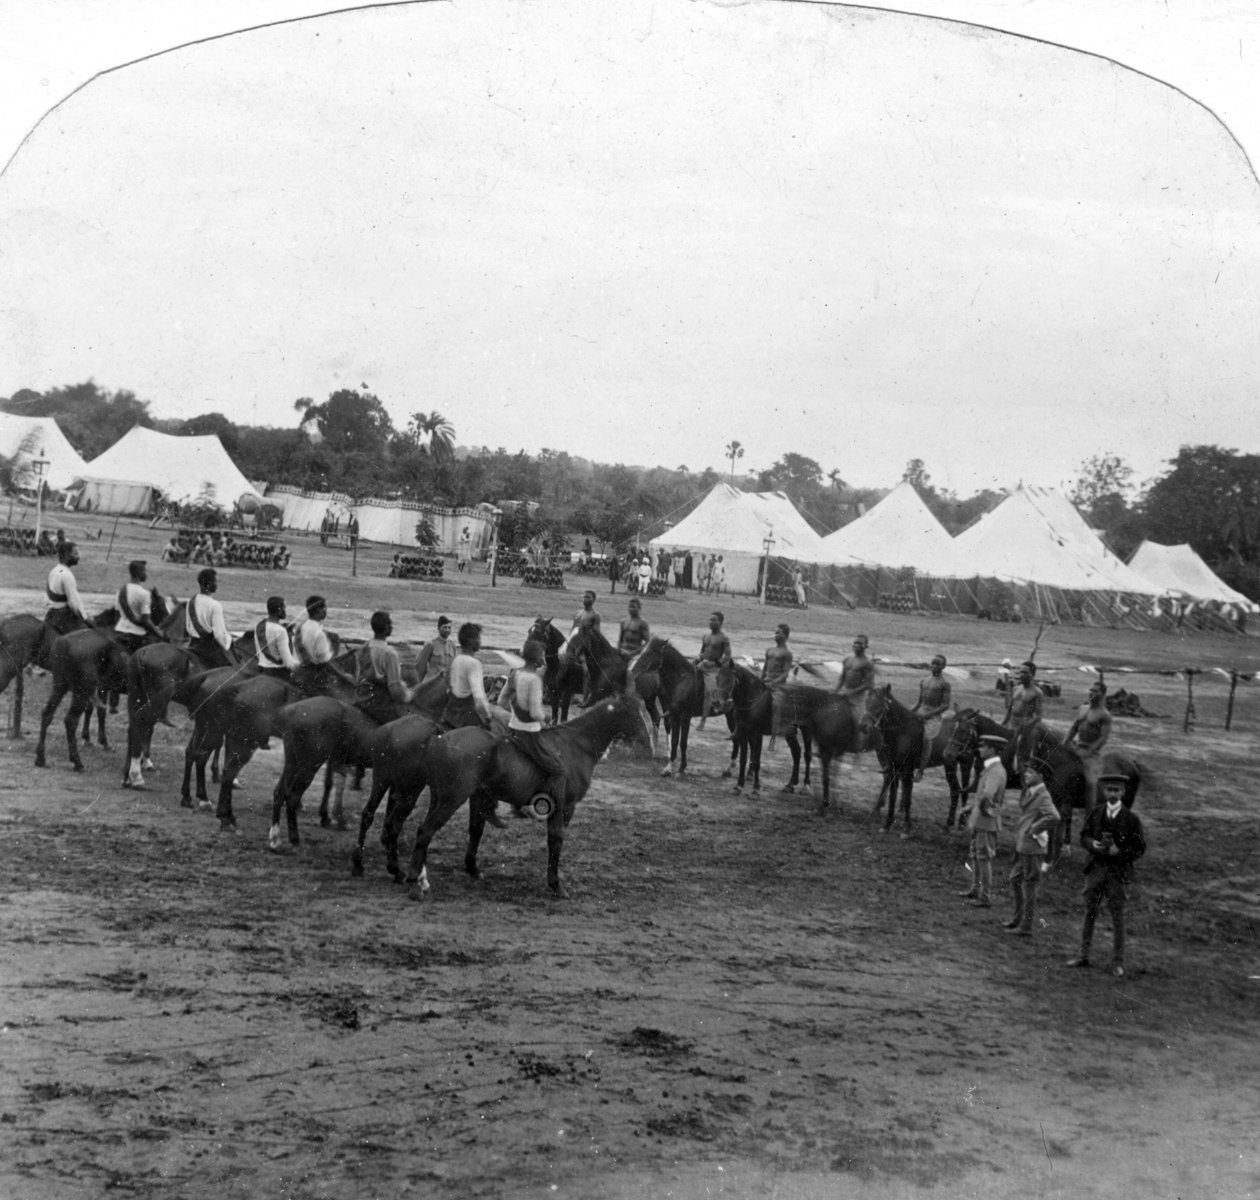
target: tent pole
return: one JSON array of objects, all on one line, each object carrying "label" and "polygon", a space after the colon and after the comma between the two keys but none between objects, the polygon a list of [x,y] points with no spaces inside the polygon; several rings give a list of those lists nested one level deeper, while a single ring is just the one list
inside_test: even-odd
[{"label": "tent pole", "polygon": [[121,513],[116,513],[115,520],[111,532],[109,544],[107,548],[106,561],[109,561],[118,523]]}]

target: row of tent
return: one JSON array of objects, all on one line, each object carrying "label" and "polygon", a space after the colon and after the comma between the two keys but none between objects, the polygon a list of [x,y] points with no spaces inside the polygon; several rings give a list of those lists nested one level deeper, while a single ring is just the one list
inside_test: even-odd
[{"label": "row of tent", "polygon": [[722,554],[731,592],[757,592],[767,563],[811,565],[812,587],[822,599],[872,605],[907,600],[910,607],[1007,616],[1044,617],[1111,625],[1123,622],[1140,625],[1168,614],[1167,599],[1224,606],[1243,614],[1259,607],[1220,580],[1189,546],[1166,547],[1146,542],[1127,565],[1108,549],[1066,496],[1054,490],[1021,485],[1007,499],[956,537],[951,537],[909,482],[902,482],[860,518],[828,535],[818,535],[783,493],[745,493],[718,483],[693,512],[650,544],[653,552],[690,549],[694,554]]},{"label": "row of tent", "polygon": [[19,485],[34,491],[39,477],[37,463],[43,463],[43,481],[50,490],[67,495],[67,507],[110,515],[149,515],[156,490],[167,500],[186,505],[207,497],[227,510],[248,495],[261,500],[261,495],[237,467],[216,436],[175,436],[137,425],[97,458],[87,462],[75,451],[54,419],[27,417],[0,412],[0,455],[15,463]]}]

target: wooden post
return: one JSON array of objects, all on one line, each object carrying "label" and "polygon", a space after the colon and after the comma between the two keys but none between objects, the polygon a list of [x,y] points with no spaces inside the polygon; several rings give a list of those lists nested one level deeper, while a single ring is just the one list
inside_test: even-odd
[{"label": "wooden post", "polygon": [[111,554],[118,522],[122,513],[117,513],[115,517],[115,521],[111,530],[111,537],[107,548],[106,561],[109,561]]},{"label": "wooden post", "polygon": [[1193,675],[1198,672],[1192,668],[1186,670],[1187,686],[1187,703],[1183,725],[1183,732],[1189,732],[1193,730],[1195,722],[1195,709],[1193,697]]},{"label": "wooden post", "polygon": [[1238,674],[1237,670],[1231,670],[1230,675],[1230,686],[1225,723],[1225,730],[1229,731],[1231,727],[1233,709],[1234,709],[1235,696],[1238,680]]}]

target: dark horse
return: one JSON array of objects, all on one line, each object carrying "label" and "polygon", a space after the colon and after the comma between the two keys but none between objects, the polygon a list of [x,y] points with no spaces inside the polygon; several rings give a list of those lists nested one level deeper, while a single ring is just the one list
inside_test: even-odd
[{"label": "dark horse", "polygon": [[[879,797],[887,796],[887,814],[884,826],[885,833],[891,828],[895,818],[898,794],[900,790],[904,827],[902,836],[909,836],[911,805],[915,774],[920,764],[925,730],[921,719],[892,696],[891,684],[871,690],[866,704],[866,720],[878,736],[881,745],[880,758],[884,773],[884,784]],[[877,800],[876,812],[880,804]]]},{"label": "dark horse", "polygon": [[[431,739],[424,756],[424,769],[430,789],[430,805],[418,829],[407,878],[412,898],[420,900],[428,889],[426,862],[431,839],[464,803],[470,801],[469,837],[464,868],[474,878],[478,877],[477,852],[488,812],[500,798],[518,807],[528,807],[545,782],[540,770],[501,736],[477,727],[465,727]],[[548,884],[554,896],[564,897],[559,871],[564,836],[576,806],[589,790],[595,766],[614,739],[624,739],[650,747],[650,726],[638,696],[624,695],[594,705],[574,721],[545,731],[541,735],[565,766],[565,802],[553,806],[548,816]]]},{"label": "dark horse", "polygon": [[657,673],[660,682],[657,696],[664,714],[670,741],[670,760],[660,773],[663,777],[674,775],[676,761],[678,774],[684,774],[687,768],[687,751],[691,720],[704,714],[704,680],[701,671],[666,638],[653,636],[635,662],[634,676],[636,680],[650,673]]},{"label": "dark horse", "polygon": [[[99,743],[108,750],[102,694],[126,690],[128,654],[108,627],[107,613],[98,618],[98,627],[73,631],[52,641],[49,668],[52,679],[51,691],[41,717],[40,731],[35,753],[35,766],[44,768],[47,731],[63,698],[69,693],[71,700],[64,720],[71,762],[76,772],[85,770],[75,740],[80,717],[84,718],[84,741],[88,740],[88,724],[93,708],[97,707]],[[156,589],[151,591],[153,620],[159,624],[170,619],[166,601]],[[111,611],[115,622],[118,616],[117,609]]]},{"label": "dark horse", "polygon": [[582,693],[584,686],[584,677],[581,663],[573,658],[560,659],[559,652],[565,644],[565,637],[553,626],[552,619],[539,616],[530,627],[525,639],[540,641],[545,647],[545,669],[543,678],[545,702],[550,704],[553,724],[568,720],[569,712],[573,697]]},{"label": "dark horse", "polygon": [[[321,765],[327,764],[325,790],[320,812],[322,825],[329,826],[329,781],[337,779],[330,820],[345,829],[343,799],[347,768],[371,767],[377,735],[385,726],[360,708],[326,696],[314,696],[292,703],[279,710],[272,719],[273,728],[282,733],[284,741],[284,766],[273,794],[272,823],[269,833],[269,847],[274,851],[281,850],[280,813],[285,810],[289,844],[300,845],[297,817],[301,798]],[[446,703],[446,679],[440,675],[422,685],[407,706],[408,714],[415,713],[436,720]]]},{"label": "dark horse", "polygon": [[[791,725],[785,739],[792,757],[792,772],[788,783],[782,790],[787,793],[795,792],[799,779],[802,791],[809,795],[811,790],[810,770],[813,748],[816,744],[822,765],[821,799],[818,810],[820,814],[830,808],[831,763],[846,753],[857,754],[869,748],[861,720],[849,702],[827,689],[793,684],[787,688],[784,700],[784,721]],[[804,744],[805,766],[803,780],[800,774],[801,749],[797,737],[798,731]]]},{"label": "dark horse", "polygon": [[584,658],[590,678],[590,698],[592,707],[607,698],[619,695],[628,689],[628,663],[618,650],[598,630],[588,627],[574,634],[568,641],[565,652],[560,655],[561,661]]}]

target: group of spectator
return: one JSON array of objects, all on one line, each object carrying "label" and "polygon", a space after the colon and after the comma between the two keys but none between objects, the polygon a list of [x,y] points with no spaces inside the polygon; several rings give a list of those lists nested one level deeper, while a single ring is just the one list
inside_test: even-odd
[{"label": "group of spectator", "polygon": [[228,531],[202,531],[180,530],[173,534],[161,554],[162,561],[166,562],[214,567],[227,566],[244,566],[267,569],[286,569],[290,563],[291,553],[286,545],[272,542],[235,539]]}]

